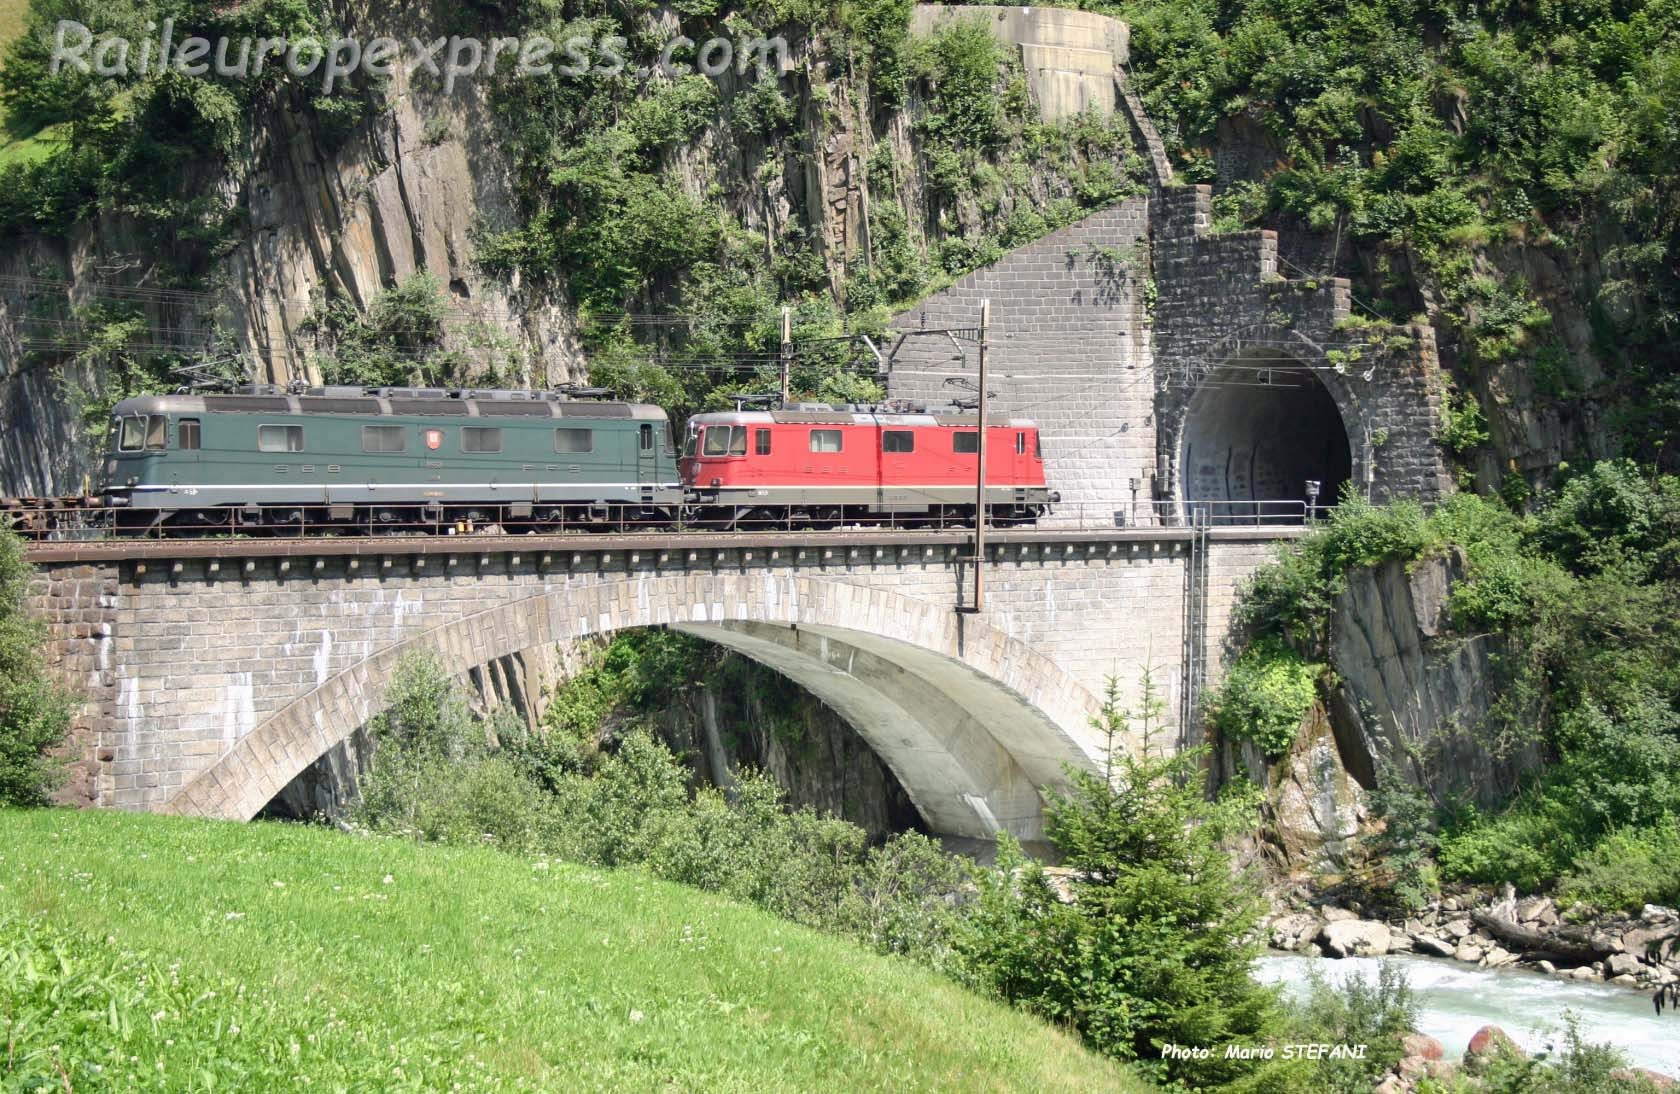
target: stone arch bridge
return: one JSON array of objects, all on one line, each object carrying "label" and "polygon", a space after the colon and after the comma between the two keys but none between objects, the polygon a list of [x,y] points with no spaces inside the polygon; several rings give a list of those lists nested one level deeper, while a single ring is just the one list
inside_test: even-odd
[{"label": "stone arch bridge", "polygon": [[999,532],[988,546],[986,611],[957,613],[972,586],[972,542],[959,534],[891,532],[773,536],[484,537],[394,541],[269,541],[38,545],[34,605],[50,626],[52,658],[63,681],[87,697],[77,722],[75,796],[86,805],[250,819],[294,777],[377,713],[397,663],[409,652],[430,652],[455,674],[479,672],[523,651],[570,644],[633,627],[670,627],[731,647],[782,672],[843,715],[892,769],[933,831],[984,838],[1002,829],[1029,840],[1042,834],[1040,788],[1060,782],[1064,765],[1093,766],[1102,744],[1089,724],[1111,675],[1131,700],[1147,667],[1168,702],[1164,741],[1176,745],[1189,681],[1218,660],[1235,591],[1285,529],[1112,529]]}]

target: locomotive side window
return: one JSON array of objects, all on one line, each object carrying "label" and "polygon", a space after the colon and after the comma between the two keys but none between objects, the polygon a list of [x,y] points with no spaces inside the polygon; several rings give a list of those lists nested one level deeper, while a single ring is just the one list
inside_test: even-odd
[{"label": "locomotive side window", "polygon": [[200,446],[200,419],[181,419],[178,423],[177,431],[178,437],[178,447],[183,450],[198,450]]},{"label": "locomotive side window", "polygon": [[755,451],[757,455],[764,456],[771,454],[771,431],[766,428],[760,428],[755,431]]},{"label": "locomotive side window", "polygon": [[257,433],[258,451],[271,453],[284,452],[304,452],[304,442],[303,427],[296,425],[259,425]]},{"label": "locomotive side window", "polygon": [[558,453],[587,453],[593,450],[593,429],[568,427],[555,429],[554,450]]},{"label": "locomotive side window", "polygon": [[814,453],[838,453],[842,451],[842,432],[837,429],[813,429],[810,433],[809,450]]},{"label": "locomotive side window", "polygon": [[502,449],[502,429],[494,427],[462,427],[460,444],[462,453],[500,453]]},{"label": "locomotive side window", "polygon": [[1035,434],[1034,439],[1034,452],[1035,458],[1043,460],[1042,434]]},{"label": "locomotive side window", "polygon": [[960,454],[976,454],[979,449],[979,436],[978,431],[958,431],[953,434],[953,452]]},{"label": "locomotive side window", "polygon": [[730,428],[730,455],[746,456],[746,426],[736,426]]},{"label": "locomotive side window", "polygon": [[147,420],[146,449],[151,450],[164,450],[167,446],[167,422],[165,417],[161,415],[150,415]]},{"label": "locomotive side window", "polygon": [[1016,439],[1016,453],[1023,456],[1026,452],[1026,432],[1017,432]]},{"label": "locomotive side window", "polygon": [[887,430],[882,433],[882,451],[886,453],[909,453],[914,451],[914,432],[907,430]]},{"label": "locomotive side window", "polygon": [[363,426],[362,431],[362,449],[364,453],[400,453],[405,451],[405,429],[400,426]]},{"label": "locomotive side window", "polygon": [[685,431],[682,452],[683,457],[696,455],[698,434],[698,426],[690,422]]},{"label": "locomotive side window", "polygon": [[139,451],[143,446],[145,434],[145,417],[136,417],[121,418],[121,431],[119,441],[119,450],[124,451]]},{"label": "locomotive side window", "polygon": [[639,428],[639,440],[640,450],[644,452],[652,452],[655,446],[654,437],[654,430],[652,424],[642,424]]}]

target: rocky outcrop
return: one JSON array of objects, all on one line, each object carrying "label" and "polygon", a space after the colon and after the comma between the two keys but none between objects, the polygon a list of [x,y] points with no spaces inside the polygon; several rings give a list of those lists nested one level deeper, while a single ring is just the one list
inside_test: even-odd
[{"label": "rocky outcrop", "polygon": [[1264,808],[1268,848],[1284,871],[1315,873],[1344,869],[1368,818],[1365,792],[1344,767],[1324,706],[1315,701],[1305,717],[1289,754],[1261,771],[1251,748],[1246,758],[1250,777],[1268,789]]},{"label": "rocky outcrop", "polygon": [[1455,548],[1409,565],[1394,561],[1349,573],[1345,590],[1336,598],[1331,627],[1330,655],[1337,682],[1332,695],[1332,719],[1343,763],[1363,787],[1375,787],[1381,764],[1393,764],[1404,776],[1426,784],[1439,801],[1467,800],[1489,807],[1505,798],[1518,775],[1539,761],[1531,746],[1499,752],[1485,736],[1474,733],[1498,691],[1498,660],[1503,651],[1497,636],[1456,633],[1450,626],[1447,603],[1454,583],[1464,578],[1466,561],[1460,549]]}]

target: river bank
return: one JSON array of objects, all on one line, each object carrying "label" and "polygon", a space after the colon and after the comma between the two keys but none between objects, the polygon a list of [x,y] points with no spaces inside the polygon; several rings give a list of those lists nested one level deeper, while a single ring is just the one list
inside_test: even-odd
[{"label": "river bank", "polygon": [[1680,912],[1647,905],[1638,916],[1603,914],[1570,923],[1550,896],[1519,899],[1510,889],[1493,899],[1465,895],[1440,897],[1416,914],[1402,918],[1363,918],[1359,907],[1310,902],[1279,910],[1262,923],[1272,948],[1311,956],[1366,957],[1414,953],[1487,969],[1521,965],[1541,974],[1577,981],[1603,981],[1616,986],[1647,991],[1680,980]]},{"label": "river bank", "polygon": [[1263,982],[1283,985],[1288,995],[1304,997],[1314,974],[1335,985],[1359,974],[1372,981],[1382,961],[1394,961],[1402,968],[1421,1006],[1416,1030],[1441,1043],[1448,1059],[1460,1059],[1473,1036],[1485,1026],[1496,1025],[1528,1054],[1553,1051],[1560,1045],[1568,1015],[1575,1015],[1584,1042],[1610,1042],[1625,1054],[1629,1065],[1669,1075],[1680,1073],[1680,1015],[1657,1015],[1647,998],[1616,985],[1581,981],[1563,983],[1531,969],[1515,966],[1486,969],[1447,959],[1410,954],[1330,960],[1273,952],[1260,958],[1255,973]]}]

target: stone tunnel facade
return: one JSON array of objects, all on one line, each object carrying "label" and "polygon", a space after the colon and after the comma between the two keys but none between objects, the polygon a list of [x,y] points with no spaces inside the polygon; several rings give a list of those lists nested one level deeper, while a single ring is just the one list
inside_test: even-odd
[{"label": "stone tunnel facade", "polygon": [[[783,672],[845,716],[894,771],[934,831],[984,837],[1002,828],[1028,839],[1040,835],[1040,788],[1059,782],[1064,764],[1092,765],[1100,753],[1089,723],[1110,675],[1130,702],[1146,667],[1176,712],[1187,664],[1216,662],[1237,587],[1270,553],[1269,537],[1233,530],[1202,545],[1201,566],[1191,566],[1192,538],[1164,531],[1092,533],[997,543],[989,551],[987,609],[971,616],[955,612],[972,580],[966,544],[901,542],[801,547],[532,551],[501,545],[468,553],[405,553],[43,564],[31,596],[52,630],[51,653],[60,678],[87,698],[76,725],[77,799],[86,804],[249,819],[302,770],[376,714],[398,661],[410,652],[428,652],[460,676],[525,650],[563,646],[631,627],[670,626],[732,647]],[[1205,572],[1195,611],[1187,611],[1187,579]]]}]

